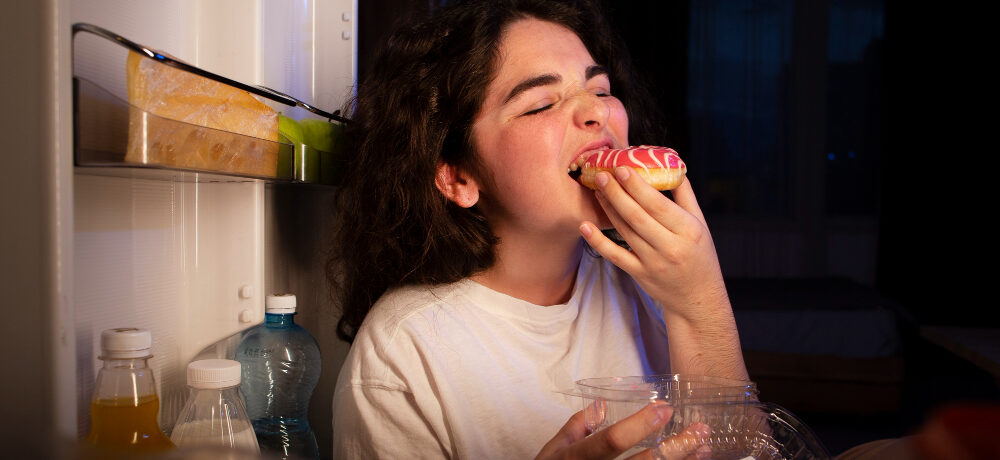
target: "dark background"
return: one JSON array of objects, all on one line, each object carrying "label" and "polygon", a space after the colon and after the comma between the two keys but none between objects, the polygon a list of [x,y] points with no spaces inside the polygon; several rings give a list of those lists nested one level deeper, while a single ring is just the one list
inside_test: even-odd
[{"label": "dark background", "polygon": [[[988,201],[993,163],[991,74],[986,71],[992,51],[983,12],[937,3],[920,4],[890,0],[737,0],[702,2],[690,0],[654,2],[605,1],[604,8],[628,46],[636,65],[654,84],[656,97],[665,114],[667,143],[681,152],[713,232],[736,309],[744,298],[767,304],[769,294],[759,286],[794,287],[809,283],[849,282],[866,299],[891,307],[897,317],[901,341],[899,355],[905,370],[897,386],[900,403],[896,410],[852,413],[800,408],[763,388],[761,397],[787,405],[815,429],[834,455],[861,442],[915,433],[939,407],[962,401],[998,401],[997,377],[920,335],[927,326],[1000,327],[990,286],[993,281],[992,205]],[[363,78],[369,56],[393,24],[402,18],[421,16],[446,1],[371,0],[359,2],[359,76]]]}]

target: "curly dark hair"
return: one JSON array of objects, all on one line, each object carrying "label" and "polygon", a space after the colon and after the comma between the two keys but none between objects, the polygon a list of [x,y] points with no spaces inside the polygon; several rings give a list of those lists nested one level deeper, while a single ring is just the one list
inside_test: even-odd
[{"label": "curly dark hair", "polygon": [[442,162],[465,169],[480,180],[490,182],[491,175],[483,167],[471,145],[472,126],[498,62],[499,44],[504,27],[516,20],[531,17],[560,24],[577,33],[596,61],[609,69],[612,90],[623,103],[629,115],[631,137],[654,143],[659,137],[650,95],[634,74],[622,43],[591,0],[481,0],[462,2],[439,10],[427,21],[398,28],[376,53],[366,79],[360,83],[346,137],[350,159],[337,199],[339,226],[328,271],[343,312],[337,327],[338,337],[351,343],[372,305],[387,289],[408,284],[437,284],[454,282],[492,267],[495,261],[494,249],[499,240],[478,207],[461,208],[444,197],[433,183],[437,167]]}]

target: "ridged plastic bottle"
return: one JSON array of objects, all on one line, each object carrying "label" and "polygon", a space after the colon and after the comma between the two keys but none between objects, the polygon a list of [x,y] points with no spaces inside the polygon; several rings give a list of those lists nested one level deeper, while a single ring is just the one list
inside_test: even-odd
[{"label": "ridged plastic bottle", "polygon": [[206,448],[210,447],[236,449],[249,454],[259,454],[258,444],[239,391],[241,378],[240,364],[234,360],[214,359],[207,359],[191,362],[187,369],[187,381],[189,389],[189,396],[171,434],[171,439],[179,448]]},{"label": "ridged plastic bottle", "polygon": [[90,408],[91,428],[85,442],[109,450],[136,453],[158,452],[170,449],[175,446],[160,429],[158,422],[159,403],[152,371],[148,366],[148,361],[151,357],[152,338],[149,330],[132,328],[120,328],[102,331],[101,338],[103,368],[99,371]]},{"label": "ridged plastic bottle", "polygon": [[236,352],[236,358],[242,365],[244,398],[262,451],[285,458],[320,458],[317,443],[308,421],[309,400],[320,376],[321,360],[319,348],[314,338],[303,328],[295,324],[296,299],[292,294],[265,297],[265,323],[247,331]]}]

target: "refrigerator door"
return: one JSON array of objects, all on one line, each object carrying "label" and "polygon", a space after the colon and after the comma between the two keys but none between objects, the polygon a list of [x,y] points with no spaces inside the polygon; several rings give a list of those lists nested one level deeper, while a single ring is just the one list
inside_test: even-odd
[{"label": "refrigerator door", "polygon": [[[275,199],[273,186],[261,180],[190,173],[162,173],[126,168],[117,171],[73,166],[72,76],[77,72],[115,92],[124,90],[123,57],[72,49],[71,24],[85,21],[168,53],[201,68],[249,84],[267,86],[331,112],[342,107],[352,95],[356,70],[356,0],[226,0],[210,1],[46,0],[18,6],[16,15],[4,15],[3,62],[19,62],[18,73],[3,72],[8,95],[3,126],[3,156],[13,168],[0,168],[4,213],[20,225],[2,224],[3,277],[7,300],[24,312],[17,325],[6,321],[2,343],[7,350],[24,349],[24,354],[2,362],[6,369],[27,369],[3,384],[3,401],[19,424],[3,422],[3,434],[34,439],[79,439],[89,431],[89,403],[99,362],[101,330],[116,327],[144,327],[153,331],[153,358],[150,362],[160,387],[162,427],[169,433],[185,399],[185,365],[195,358],[230,355],[240,332],[263,321],[263,296],[272,291],[326,283],[323,270],[286,270],[273,265],[296,260],[294,245],[271,233],[283,227],[273,220],[302,212],[329,212],[308,203],[326,202],[332,189],[319,186],[290,193],[303,195],[293,200]],[[273,106],[295,119],[313,115],[301,109]],[[302,308],[303,317],[317,317],[315,302]],[[318,215],[307,218],[327,223],[331,219]],[[340,365],[330,365],[334,381]],[[45,446],[43,441],[24,445]]]},{"label": "refrigerator door", "polygon": [[21,458],[55,457],[59,439],[71,439],[76,434],[75,347],[72,305],[72,132],[68,0],[42,0],[15,4],[0,16],[0,61],[6,66],[0,73],[0,82],[5,89],[0,120],[0,217],[0,287],[5,320],[0,323],[0,366],[6,374],[0,380],[0,405],[3,409],[0,438],[5,441],[5,456]]}]

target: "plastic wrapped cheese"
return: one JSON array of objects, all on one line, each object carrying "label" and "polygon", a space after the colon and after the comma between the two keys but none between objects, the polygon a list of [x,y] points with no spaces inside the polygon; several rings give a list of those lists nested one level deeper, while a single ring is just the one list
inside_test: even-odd
[{"label": "plastic wrapped cheese", "polygon": [[248,92],[178,69],[159,63],[134,52],[130,52],[127,61],[127,80],[130,111],[128,147],[125,160],[132,163],[155,164],[200,170],[227,172],[258,176],[275,177],[277,170],[279,147],[278,114]]}]

